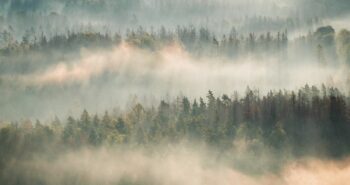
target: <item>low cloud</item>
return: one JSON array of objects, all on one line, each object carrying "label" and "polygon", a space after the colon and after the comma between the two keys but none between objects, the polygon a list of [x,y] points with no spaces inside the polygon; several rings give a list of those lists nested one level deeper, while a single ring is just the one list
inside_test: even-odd
[{"label": "low cloud", "polygon": [[[63,61],[46,69],[43,71],[19,77],[27,84],[32,85],[43,86],[53,84],[87,84],[91,85],[91,79],[99,77],[106,74],[112,74],[114,83],[127,82],[123,88],[136,87],[143,88],[140,84],[145,82],[158,87],[156,91],[161,91],[164,95],[164,91],[168,90],[172,93],[187,92],[199,92],[203,93],[209,89],[214,89],[220,92],[231,92],[234,90],[243,90],[248,86],[258,88],[262,90],[280,89],[294,89],[305,85],[306,84],[319,85],[323,84],[346,89],[348,77],[346,69],[338,67],[333,67],[333,65],[323,66],[312,60],[299,58],[299,61],[284,61],[276,56],[256,58],[251,56],[235,59],[229,59],[221,57],[198,58],[190,55],[179,46],[175,45],[168,46],[158,51],[151,51],[138,49],[124,43],[110,51],[102,51],[98,52],[82,51],[80,59],[71,61]],[[175,88],[177,92],[172,92]],[[297,58],[293,56],[293,60]]]},{"label": "low cloud", "polygon": [[22,162],[13,167],[15,173],[21,174],[22,178],[33,178],[50,185],[69,183],[70,184],[102,184],[106,185],[113,184],[157,184],[161,185],[165,184],[170,185],[211,185],[218,184],[229,185],[233,184],[246,185],[301,185],[305,184],[316,185],[339,185],[346,184],[350,176],[350,169],[349,160],[338,161],[334,161],[307,159],[292,162],[284,166],[281,171],[276,173],[268,172],[258,175],[252,175],[244,173],[210,155],[205,151],[200,151],[179,146],[174,146],[173,148],[159,149],[155,152],[151,153],[148,151],[140,149],[123,149],[123,150],[107,148],[97,149],[87,149],[79,150],[56,156],[53,160],[40,157],[28,162]]},{"label": "low cloud", "polygon": [[[225,94],[232,95],[236,90],[242,95],[248,86],[253,89],[258,89],[262,95],[271,90],[277,90],[281,89],[294,90],[302,87],[306,84],[319,86],[323,84],[330,87],[337,87],[343,92],[349,92],[349,73],[348,68],[333,64],[321,65],[308,56],[290,56],[281,57],[277,55],[256,57],[248,56],[232,59],[219,56],[203,57],[195,57],[184,50],[181,46],[174,44],[155,51],[136,48],[124,43],[111,50],[82,50],[78,58],[57,62],[45,67],[39,66],[29,74],[13,74],[9,76],[2,76],[2,101],[4,106],[0,108],[0,115],[5,119],[10,119],[21,117],[36,119],[36,118],[45,119],[55,116],[64,117],[68,115],[77,115],[84,109],[97,113],[113,109],[117,106],[124,108],[132,96],[138,96],[137,101],[147,106],[157,104],[160,99],[174,98],[179,95],[185,95],[191,98],[196,98],[205,96],[209,90],[213,90],[216,95]],[[36,108],[31,108],[34,103]]]}]

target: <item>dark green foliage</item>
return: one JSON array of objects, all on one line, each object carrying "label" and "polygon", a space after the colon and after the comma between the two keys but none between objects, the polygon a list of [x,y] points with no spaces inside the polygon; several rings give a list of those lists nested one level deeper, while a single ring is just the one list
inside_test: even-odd
[{"label": "dark green foliage", "polygon": [[[100,120],[99,115],[91,116],[85,109],[79,119],[69,117],[63,124],[56,118],[49,124],[43,124],[37,120],[34,127],[30,120],[5,125],[0,131],[0,182],[6,182],[4,169],[8,169],[9,161],[20,161],[43,155],[54,156],[59,153],[84,147],[117,146],[149,146],[153,145],[177,143],[187,140],[195,142],[205,143],[213,149],[226,152],[239,151],[239,143],[245,143],[247,155],[260,156],[262,151],[268,151],[272,153],[276,161],[282,161],[289,156],[298,157],[309,156],[322,157],[326,156],[335,158],[346,156],[350,151],[350,119],[349,98],[345,96],[336,89],[323,87],[322,92],[315,87],[307,85],[296,93],[283,91],[271,91],[261,98],[259,92],[247,88],[246,94],[241,99],[236,92],[232,97],[223,94],[221,98],[216,97],[212,91],[208,91],[207,102],[201,98],[192,102],[186,97],[182,97],[173,102],[161,101],[157,110],[137,104],[128,111],[117,115],[112,115],[106,112]],[[253,169],[254,164],[235,162],[236,166],[243,170]],[[128,179],[120,183],[135,183]]]},{"label": "dark green foliage", "polygon": [[[317,151],[317,146],[313,145],[314,141],[323,148],[328,148],[325,155],[330,154],[338,156],[347,154],[350,128],[349,123],[349,108],[347,100],[337,89],[330,88],[320,97],[318,88],[306,86],[296,93],[292,92],[270,92],[265,96],[259,97],[257,92],[248,88],[244,97],[238,98],[237,94],[231,98],[225,94],[220,98],[216,98],[211,90],[208,94],[206,103],[201,97],[199,103],[195,100],[191,103],[187,97],[181,98],[180,104],[161,101],[157,111],[151,108],[146,108],[138,104],[128,112],[119,116],[109,115],[107,111],[100,120],[98,115],[91,117],[85,109],[79,120],[69,117],[63,127],[57,118],[49,125],[37,122],[33,128],[31,121],[25,121],[20,124],[12,124],[2,128],[0,136],[1,140],[2,154],[13,153],[15,149],[43,150],[45,143],[55,143],[63,146],[76,148],[87,145],[97,146],[108,143],[129,143],[136,142],[140,144],[145,144],[155,142],[174,142],[189,138],[201,140],[218,147],[230,147],[228,144],[241,137],[249,140],[262,139],[264,143],[270,147],[282,150],[290,147],[298,154],[310,154]],[[20,143],[23,138],[29,144],[16,146]],[[315,151],[309,151],[310,146]]]}]

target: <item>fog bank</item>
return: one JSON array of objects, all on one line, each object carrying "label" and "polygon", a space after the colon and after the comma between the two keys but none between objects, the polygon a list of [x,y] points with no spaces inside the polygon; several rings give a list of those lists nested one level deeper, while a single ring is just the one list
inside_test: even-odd
[{"label": "fog bank", "polygon": [[[196,57],[187,53],[179,44],[173,44],[156,51],[136,48],[124,43],[111,50],[94,51],[83,48],[78,58],[52,62],[46,67],[38,67],[30,73],[20,74],[3,75],[1,80],[3,88],[1,100],[3,104],[1,114],[5,119],[11,119],[12,115],[34,118],[47,118],[56,116],[75,115],[86,109],[98,113],[118,107],[124,107],[131,99],[150,105],[156,104],[162,99],[173,98],[182,94],[194,98],[205,96],[208,90],[214,90],[214,93],[231,95],[236,91],[243,94],[248,86],[253,89],[258,89],[263,95],[272,90],[294,90],[308,84],[320,87],[322,84],[338,88],[345,93],[349,92],[349,75],[347,66],[341,67],[334,60],[327,64],[320,64],[314,59],[307,56],[296,56],[292,53],[262,56],[253,56],[247,55],[239,58],[229,59],[219,55],[207,57]],[[36,109],[30,107],[35,101]]]},{"label": "fog bank", "polygon": [[[234,168],[232,163],[228,163],[214,156],[206,150],[196,150],[181,146],[176,146],[172,148],[162,148],[150,154],[149,150],[137,149],[113,149],[109,148],[95,149],[84,149],[60,155],[52,159],[40,157],[29,161],[16,164],[8,168],[8,173],[14,172],[26,179],[30,182],[32,178],[49,185],[62,184],[68,183],[73,185],[84,184],[101,184],[105,185],[114,184],[141,184],[194,185],[210,185],[219,184],[228,185],[232,184],[247,185],[301,185],[305,184],[320,185],[337,185],[346,184],[350,176],[350,167],[349,160],[337,161],[333,161],[310,159],[305,159],[298,161],[292,161],[282,168],[278,173],[268,172],[257,175],[246,174]],[[236,154],[232,152],[232,157]]]}]

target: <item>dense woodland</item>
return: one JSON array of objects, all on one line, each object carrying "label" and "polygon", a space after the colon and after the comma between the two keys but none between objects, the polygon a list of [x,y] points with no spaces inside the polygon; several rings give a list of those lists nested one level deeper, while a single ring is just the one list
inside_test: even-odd
[{"label": "dense woodland", "polygon": [[[337,56],[345,62],[349,64],[350,32],[347,30],[342,30],[337,33],[331,26],[320,27],[313,32],[309,32],[307,35],[299,37],[290,41],[288,38],[288,30],[274,33],[268,32],[259,34],[255,33],[242,34],[238,33],[234,27],[226,34],[219,35],[204,27],[197,28],[193,26],[179,26],[174,30],[162,27],[157,30],[152,29],[148,31],[141,26],[136,29],[127,29],[125,36],[120,33],[96,32],[92,30],[76,32],[68,31],[64,34],[47,37],[43,32],[39,33],[33,29],[27,30],[25,35],[18,41],[10,30],[4,30],[0,35],[2,46],[0,49],[1,56],[4,57],[4,61],[12,61],[15,56],[50,53],[50,56],[63,52],[67,55],[78,52],[83,47],[96,49],[101,48],[110,48],[124,42],[136,47],[153,50],[158,50],[165,46],[177,43],[193,55],[201,57],[216,56],[235,58],[242,56],[252,55],[259,56],[266,56],[279,54],[281,60],[287,60],[287,53],[293,52],[305,55],[315,56],[319,62],[324,63],[326,59],[331,64],[336,62]],[[289,45],[293,46],[293,49],[288,49]]]},{"label": "dense woodland", "polygon": [[[113,34],[88,31],[73,32],[69,31],[65,34],[60,35],[56,35],[48,39],[44,33],[38,33],[34,30],[28,30],[21,40],[17,40],[11,32],[6,30],[1,33],[2,42],[3,46],[1,50],[1,54],[6,54],[30,51],[57,50],[69,51],[73,49],[78,49],[82,47],[93,47],[95,48],[115,46],[124,41],[134,46],[142,48],[155,50],[167,45],[177,42],[183,45],[188,51],[192,51],[199,55],[216,52],[217,56],[221,52],[227,54],[236,55],[240,52],[248,52],[253,53],[262,50],[262,52],[277,50],[276,52],[286,47],[288,43],[287,30],[273,34],[269,32],[262,34],[249,33],[248,35],[240,35],[233,27],[228,34],[225,34],[220,37],[205,27],[197,28],[193,26],[179,26],[174,30],[167,30],[164,26],[156,31],[148,31],[141,26],[136,29],[127,29],[124,38],[118,32]],[[331,30],[333,34],[335,30]]]},{"label": "dense woodland", "polygon": [[[233,179],[234,183],[253,184],[286,184],[304,184],[311,176],[299,176],[300,169],[304,170],[301,175],[328,167],[321,162],[332,161],[330,178],[325,180],[325,185],[339,172],[348,172],[350,149],[350,28],[348,24],[350,5],[349,0],[0,0],[0,185],[164,185],[232,184]],[[292,174],[301,179],[301,183],[295,183],[287,178]],[[337,168],[333,161],[344,162],[341,168]]]},{"label": "dense woodland", "polygon": [[[55,154],[86,147],[117,146],[146,147],[190,141],[196,143],[204,143],[216,151],[228,152],[228,156],[237,149],[237,143],[244,142],[247,152],[258,157],[268,150],[278,163],[290,158],[310,156],[337,158],[348,155],[350,148],[350,117],[349,98],[334,88],[307,86],[295,92],[281,91],[271,92],[262,96],[258,91],[247,88],[246,94],[242,97],[235,93],[231,96],[225,95],[218,97],[210,90],[205,98],[191,100],[186,97],[179,97],[173,102],[161,101],[157,107],[146,107],[138,103],[132,105],[124,111],[110,113],[106,111],[104,115],[92,114],[85,110],[79,118],[69,117],[64,120],[55,119],[49,123],[42,123],[38,120],[34,121],[26,120],[5,125],[0,130],[0,151],[1,159],[0,168],[5,169],[10,161],[30,159],[35,156],[47,154]],[[0,173],[3,181],[7,174]]]}]

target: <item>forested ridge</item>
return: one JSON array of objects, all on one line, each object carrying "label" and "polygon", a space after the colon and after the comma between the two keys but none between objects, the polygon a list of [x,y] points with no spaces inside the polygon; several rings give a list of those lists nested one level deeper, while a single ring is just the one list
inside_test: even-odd
[{"label": "forested ridge", "polygon": [[350,177],[350,23],[350,0],[0,0],[0,185],[233,185],[345,185]]},{"label": "forested ridge", "polygon": [[62,152],[66,150],[76,149],[88,146],[92,147],[125,145],[138,146],[145,146],[163,144],[178,143],[188,140],[207,144],[217,150],[230,151],[238,141],[244,141],[249,149],[259,155],[259,151],[262,147],[272,151],[278,158],[311,156],[326,157],[340,157],[345,156],[349,153],[350,119],[349,98],[334,88],[327,88],[323,86],[321,90],[315,87],[306,86],[295,92],[281,91],[272,91],[265,95],[261,96],[258,91],[247,89],[246,94],[241,97],[236,93],[232,96],[224,95],[217,97],[210,90],[205,98],[191,100],[182,96],[171,102],[161,101],[157,107],[145,107],[141,104],[135,103],[123,111],[110,112],[106,111],[104,115],[98,115],[90,113],[85,109],[79,118],[69,117],[63,120],[55,119],[48,123],[42,123],[38,120],[24,120],[7,124],[3,124],[0,133],[1,169],[5,167],[11,159],[24,159],[47,152]]},{"label": "forested ridge", "polygon": [[[337,63],[337,58],[344,62],[349,63],[350,57],[348,53],[350,44],[349,45],[350,32],[344,28],[336,33],[332,26],[326,26],[320,27],[309,33],[292,39],[288,39],[288,29],[282,31],[257,33],[253,32],[243,33],[238,32],[234,26],[225,34],[218,34],[206,27],[197,27],[190,25],[188,26],[179,26],[175,29],[168,29],[163,26],[158,29],[147,29],[140,26],[136,29],[126,29],[124,34],[117,32],[99,32],[92,29],[88,30],[71,31],[69,30],[62,34],[57,34],[49,36],[43,32],[37,31],[33,29],[27,30],[21,39],[17,39],[12,31],[6,29],[0,33],[0,53],[4,61],[10,61],[16,59],[16,56],[26,56],[32,54],[45,56],[45,53],[50,55],[59,57],[72,55],[77,52],[82,48],[99,49],[105,49],[115,47],[119,45],[123,42],[135,47],[156,51],[172,44],[178,44],[188,52],[197,57],[220,57],[237,58],[251,55],[260,57],[265,56],[276,55],[280,57],[280,60],[288,60],[288,55],[297,54],[302,54],[307,57],[311,56],[323,64],[327,63],[332,65]],[[16,60],[25,60],[20,58]]]},{"label": "forested ridge", "polygon": [[[163,26],[156,30],[152,29],[147,29],[140,26],[136,29],[126,29],[124,35],[119,32],[112,33],[108,32],[101,32],[95,31],[91,28],[86,30],[82,29],[77,31],[68,31],[62,34],[56,34],[49,37],[43,32],[37,31],[33,29],[27,30],[21,39],[16,38],[13,31],[6,29],[0,33],[1,43],[2,41],[1,53],[4,54],[33,51],[52,50],[60,50],[67,51],[79,49],[81,47],[106,48],[120,44],[123,41],[134,46],[146,49],[156,50],[173,43],[178,43],[182,44],[184,48],[199,55],[210,53],[215,49],[216,54],[237,54],[239,51],[252,53],[260,51],[261,52],[285,49],[288,43],[287,30],[274,33],[269,32],[258,34],[252,32],[248,34],[239,34],[234,26],[225,34],[218,34],[206,27],[197,27],[190,25],[188,26],[179,26],[175,29],[168,29]],[[332,27],[331,30],[334,38],[334,31]]]}]

